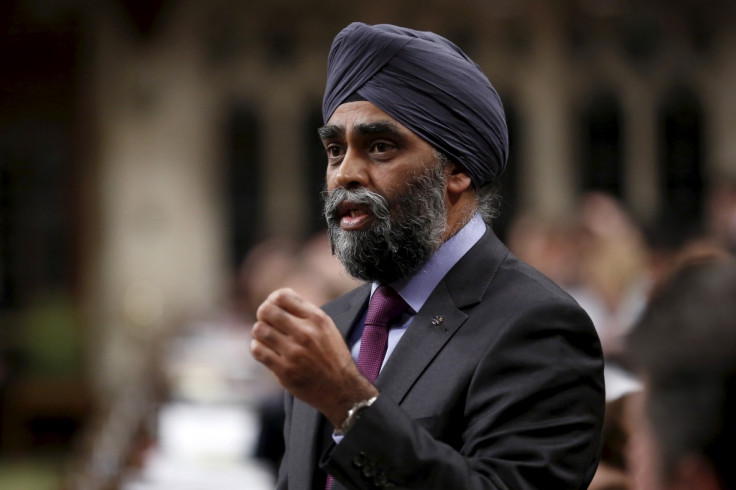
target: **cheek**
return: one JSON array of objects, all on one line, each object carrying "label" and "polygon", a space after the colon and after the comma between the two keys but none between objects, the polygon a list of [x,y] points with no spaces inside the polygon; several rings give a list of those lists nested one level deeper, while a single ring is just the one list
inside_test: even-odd
[{"label": "cheek", "polygon": [[328,169],[325,174],[325,186],[328,191],[330,191],[334,190],[337,186],[335,182],[336,171]]}]

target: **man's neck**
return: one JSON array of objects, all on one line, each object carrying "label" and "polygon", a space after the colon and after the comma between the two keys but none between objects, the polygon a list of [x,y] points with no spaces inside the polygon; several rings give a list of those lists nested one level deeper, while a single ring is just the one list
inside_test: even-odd
[{"label": "man's neck", "polygon": [[[476,213],[432,255],[428,261],[411,276],[395,281],[390,284],[416,312],[424,303],[436,286],[453,266],[477,243],[486,231],[486,226],[480,214]],[[373,283],[373,292],[379,284]]]}]

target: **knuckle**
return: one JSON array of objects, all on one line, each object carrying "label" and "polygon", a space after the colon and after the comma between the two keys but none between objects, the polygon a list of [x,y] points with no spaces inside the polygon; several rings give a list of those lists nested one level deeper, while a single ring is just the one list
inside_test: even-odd
[{"label": "knuckle", "polygon": [[252,328],[251,334],[254,339],[261,341],[268,340],[271,336],[267,324],[261,321],[257,321]]},{"label": "knuckle", "polygon": [[328,322],[328,317],[326,313],[320,308],[313,308],[310,312],[311,320],[317,324],[324,324]]},{"label": "knuckle", "polygon": [[250,343],[250,350],[251,354],[256,360],[261,361],[264,356],[263,347],[261,343],[256,339],[252,339]]},{"label": "knuckle", "polygon": [[257,361],[276,374],[277,368],[278,368],[276,360],[271,354],[269,348],[257,340],[253,339],[250,344],[250,348],[251,356]]},{"label": "knuckle", "polygon": [[258,308],[256,312],[256,318],[259,320],[268,316],[268,312],[273,308],[272,302],[271,304],[270,299],[266,299]]},{"label": "knuckle", "polygon": [[268,295],[266,302],[271,302],[273,303],[278,302],[281,297],[282,293],[282,289],[278,289],[273,291]]},{"label": "knuckle", "polygon": [[293,294],[293,290],[289,288],[281,288],[272,292],[269,296],[269,300],[276,304],[280,305],[284,303],[289,297],[289,296]]},{"label": "knuckle", "polygon": [[311,342],[311,336],[309,330],[306,329],[302,323],[298,323],[297,326],[299,328],[294,328],[291,333],[291,336],[296,343],[303,346],[305,344]]},{"label": "knuckle", "polygon": [[257,320],[263,322],[268,323],[272,323],[282,317],[284,313],[282,309],[272,302],[266,300],[259,308],[257,312]]}]

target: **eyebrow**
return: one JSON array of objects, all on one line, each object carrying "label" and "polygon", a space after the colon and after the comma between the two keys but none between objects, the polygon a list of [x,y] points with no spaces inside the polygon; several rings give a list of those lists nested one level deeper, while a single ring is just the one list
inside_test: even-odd
[{"label": "eyebrow", "polygon": [[[401,136],[401,131],[395,123],[390,121],[377,121],[369,123],[359,123],[354,126],[355,130],[363,135],[389,135],[397,137]],[[345,136],[345,126],[329,124],[318,128],[318,134],[322,140],[336,139]]]},{"label": "eyebrow", "polygon": [[343,136],[345,132],[344,126],[337,125],[331,124],[320,127],[317,131],[321,140],[330,140],[339,138]]}]

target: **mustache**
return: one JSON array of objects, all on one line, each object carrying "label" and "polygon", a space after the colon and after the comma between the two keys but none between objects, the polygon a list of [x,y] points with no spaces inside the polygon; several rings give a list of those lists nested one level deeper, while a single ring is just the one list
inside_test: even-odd
[{"label": "mustache", "polygon": [[353,204],[366,207],[375,218],[379,220],[388,219],[390,215],[389,203],[382,195],[364,188],[348,189],[340,187],[330,191],[323,191],[324,209],[324,216],[328,223],[337,223],[340,218],[338,208],[340,204],[346,201]]}]

